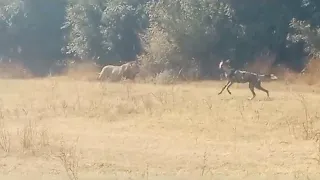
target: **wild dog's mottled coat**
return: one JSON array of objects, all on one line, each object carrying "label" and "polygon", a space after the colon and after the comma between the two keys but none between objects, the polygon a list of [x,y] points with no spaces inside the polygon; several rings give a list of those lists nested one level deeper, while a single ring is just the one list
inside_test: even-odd
[{"label": "wild dog's mottled coat", "polygon": [[229,94],[231,94],[231,93],[229,89],[233,83],[249,83],[249,88],[253,96],[251,99],[255,98],[256,95],[254,91],[254,88],[256,88],[260,90],[265,92],[269,98],[269,91],[265,89],[261,86],[261,78],[269,78],[274,80],[278,78],[272,74],[265,75],[261,75],[256,73],[246,71],[238,70],[235,69],[230,67],[230,60],[225,60],[227,61],[221,61],[219,65],[219,68],[224,70],[226,72],[228,81],[227,83],[218,94],[220,95],[226,88]]}]

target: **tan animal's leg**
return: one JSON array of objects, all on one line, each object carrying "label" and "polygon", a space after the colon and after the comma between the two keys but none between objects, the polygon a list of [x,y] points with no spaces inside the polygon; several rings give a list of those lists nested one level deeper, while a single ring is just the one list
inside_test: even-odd
[{"label": "tan animal's leg", "polygon": [[98,79],[99,80],[103,80],[101,79],[105,76],[104,75],[106,68],[104,67],[99,74]]}]

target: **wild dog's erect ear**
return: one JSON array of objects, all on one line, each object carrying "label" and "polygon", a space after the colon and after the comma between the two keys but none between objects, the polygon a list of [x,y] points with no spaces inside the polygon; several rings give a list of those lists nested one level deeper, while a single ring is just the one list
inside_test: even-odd
[{"label": "wild dog's erect ear", "polygon": [[222,59],[219,64],[219,69],[221,69],[223,65],[224,61]]}]

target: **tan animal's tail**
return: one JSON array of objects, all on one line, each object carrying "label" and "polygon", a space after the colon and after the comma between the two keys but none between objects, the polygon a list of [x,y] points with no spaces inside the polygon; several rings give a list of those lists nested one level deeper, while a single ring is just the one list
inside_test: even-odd
[{"label": "tan animal's tail", "polygon": [[97,78],[97,80],[101,80],[102,76],[102,72],[99,72]]}]

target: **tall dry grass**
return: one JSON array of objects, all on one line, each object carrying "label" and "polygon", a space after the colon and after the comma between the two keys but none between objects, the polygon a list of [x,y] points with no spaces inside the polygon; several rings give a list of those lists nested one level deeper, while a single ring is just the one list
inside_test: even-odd
[{"label": "tall dry grass", "polygon": [[319,153],[318,136],[320,128],[318,104],[320,97],[312,90],[317,90],[317,86],[303,86],[299,84],[291,84],[291,90],[287,91],[285,82],[264,83],[272,95],[272,100],[265,100],[265,94],[257,92],[257,99],[253,101],[246,101],[250,93],[246,86],[233,86],[233,96],[226,94],[219,96],[215,95],[224,83],[208,81],[187,84],[159,85],[124,82],[120,83],[104,83],[82,80],[74,80],[75,76],[27,80],[0,80],[1,120],[0,144],[4,144],[0,151],[5,155],[3,172],[9,171],[17,175],[42,172],[42,174],[64,179],[102,178],[118,178],[153,179],[157,176],[169,179],[187,178],[200,179],[216,178],[229,176],[244,179],[249,176],[256,176],[259,180],[259,174],[268,173],[272,180],[280,174],[291,175],[303,171],[304,175],[316,176],[319,168]]}]

